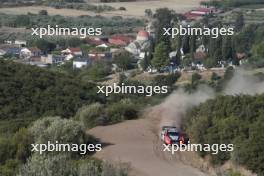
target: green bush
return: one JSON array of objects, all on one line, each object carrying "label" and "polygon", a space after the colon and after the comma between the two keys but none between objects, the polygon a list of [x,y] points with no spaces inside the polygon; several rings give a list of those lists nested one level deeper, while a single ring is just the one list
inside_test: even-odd
[{"label": "green bush", "polygon": [[44,176],[60,176],[75,175],[76,172],[70,162],[70,158],[66,155],[62,155],[62,154],[51,156],[53,155],[44,155],[34,154],[27,162],[26,164],[22,166],[19,172],[19,176],[37,176],[35,175]]},{"label": "green bush", "polygon": [[85,126],[86,127],[93,127],[97,125],[102,125],[106,122],[103,121],[105,115],[104,110],[104,106],[102,104],[98,103],[93,103],[95,104],[88,105],[83,107],[79,109],[75,116],[75,118],[81,121]]},{"label": "green bush", "polygon": [[110,122],[115,123],[120,122],[124,120],[129,120],[137,118],[138,116],[137,106],[133,103],[132,103],[130,99],[124,99],[117,103],[114,103],[108,106],[106,110],[107,114],[107,118],[108,117]]},{"label": "green bush", "polygon": [[56,141],[63,143],[75,143],[77,144],[86,143],[86,135],[84,126],[79,123],[79,122],[71,120],[66,119],[62,119],[58,117],[47,117],[38,120],[34,122],[34,124],[29,129],[29,130],[33,137],[35,143],[47,143],[47,141],[55,142]]},{"label": "green bush", "polygon": [[161,86],[173,86],[178,79],[180,78],[181,74],[177,72],[176,73],[167,75],[159,75],[155,77],[152,84],[154,85]]}]

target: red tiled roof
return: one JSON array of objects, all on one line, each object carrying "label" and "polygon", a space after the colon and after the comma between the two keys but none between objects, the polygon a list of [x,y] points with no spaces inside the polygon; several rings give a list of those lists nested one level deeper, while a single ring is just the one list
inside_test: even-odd
[{"label": "red tiled roof", "polygon": [[143,30],[140,30],[137,35],[137,36],[144,37],[149,37],[149,33]]},{"label": "red tiled roof", "polygon": [[133,39],[131,37],[123,35],[115,35],[113,36],[109,39],[114,40],[121,40],[128,43],[132,41]]},{"label": "red tiled roof", "polygon": [[80,52],[82,50],[80,48],[76,48],[70,47],[72,48],[67,48],[72,52]]},{"label": "red tiled roof", "polygon": [[197,11],[202,12],[209,13],[215,10],[214,8],[199,8],[192,11]]},{"label": "red tiled roof", "polygon": [[96,45],[107,44],[107,42],[100,40],[98,40],[93,38],[90,38],[86,39],[86,42],[89,44]]},{"label": "red tiled roof", "polygon": [[183,15],[187,20],[194,20],[202,16],[198,14],[193,14],[190,12],[188,12]]}]

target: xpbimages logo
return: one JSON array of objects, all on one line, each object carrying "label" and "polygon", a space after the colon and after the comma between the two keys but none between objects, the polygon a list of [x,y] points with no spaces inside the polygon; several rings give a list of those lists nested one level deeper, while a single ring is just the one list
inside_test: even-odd
[{"label": "xpbimages logo", "polygon": [[102,145],[100,144],[66,144],[60,143],[57,141],[55,141],[55,143],[48,141],[47,144],[42,144],[44,143],[38,144],[31,144],[31,150],[32,152],[36,152],[40,154],[42,154],[45,152],[77,152],[82,155],[84,155],[88,152],[97,152],[102,150]]},{"label": "xpbimages logo", "polygon": [[60,35],[69,36],[78,36],[81,38],[85,38],[88,36],[97,36],[102,35],[102,29],[100,28],[91,28],[93,27],[87,28],[74,28],[76,27],[70,28],[60,27],[57,25],[55,25],[55,27],[48,25],[47,28],[43,27],[35,28],[31,28],[32,31],[31,35],[35,35],[40,37],[41,38],[44,36],[62,36]]},{"label": "xpbimages logo", "polygon": [[194,36],[192,35],[199,36],[203,36],[201,35],[208,36],[212,36],[212,38],[217,38],[220,36],[227,36],[234,35],[234,29],[230,27],[229,28],[221,27],[223,28],[214,27],[216,28],[200,27],[191,27],[190,25],[184,26],[181,25],[177,28],[163,28],[164,33],[162,34],[165,36],[171,36],[171,38],[174,38],[179,35],[182,36],[188,35],[189,36]]},{"label": "xpbimages logo", "polygon": [[154,94],[164,94],[168,93],[168,86],[145,86],[141,85],[137,86],[126,85],[123,83],[121,83],[121,85],[114,83],[114,85],[112,86],[97,86],[98,90],[97,92],[98,94],[101,93],[106,95],[104,96],[110,96],[108,95],[112,93],[117,94],[119,93],[124,94],[141,94],[147,96],[151,96]]},{"label": "xpbimages logo", "polygon": [[203,152],[201,151],[208,152],[214,154],[214,155],[219,153],[220,152],[231,152],[235,149],[234,148],[233,144],[193,144],[187,143],[189,144],[173,144],[171,145],[167,144],[163,144],[163,151],[166,152],[170,152],[171,154],[175,154],[175,152],[179,151],[183,152],[184,151],[193,151],[197,152],[198,151]]}]

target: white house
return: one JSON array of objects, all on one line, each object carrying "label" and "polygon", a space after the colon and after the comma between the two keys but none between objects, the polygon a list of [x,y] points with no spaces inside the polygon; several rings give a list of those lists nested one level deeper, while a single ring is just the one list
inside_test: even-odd
[{"label": "white house", "polygon": [[33,47],[29,48],[22,48],[20,52],[20,57],[25,58],[36,57],[40,57],[41,55],[41,50],[36,47]]},{"label": "white house", "polygon": [[14,44],[21,46],[19,47],[23,47],[26,46],[27,42],[24,40],[16,40],[15,39]]},{"label": "white house", "polygon": [[108,44],[107,46],[104,42],[103,44],[97,45],[96,48],[108,48]]},{"label": "white house", "polygon": [[74,70],[75,68],[80,69],[80,68],[87,67],[89,63],[89,59],[88,58],[76,57],[78,58],[74,58],[73,61],[73,66]]},{"label": "white house", "polygon": [[77,55],[75,56],[82,55],[82,52],[80,48],[68,48],[66,49],[61,51],[62,53],[69,54],[69,53],[72,54]]},{"label": "white house", "polygon": [[0,49],[0,57],[6,54],[6,51],[2,49]]}]

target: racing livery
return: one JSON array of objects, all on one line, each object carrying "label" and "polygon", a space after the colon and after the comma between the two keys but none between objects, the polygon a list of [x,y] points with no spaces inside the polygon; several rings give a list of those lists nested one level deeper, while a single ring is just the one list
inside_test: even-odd
[{"label": "racing livery", "polygon": [[183,133],[174,126],[163,126],[161,132],[161,140],[166,144],[188,144],[189,140],[190,139],[186,136],[187,135]]}]

